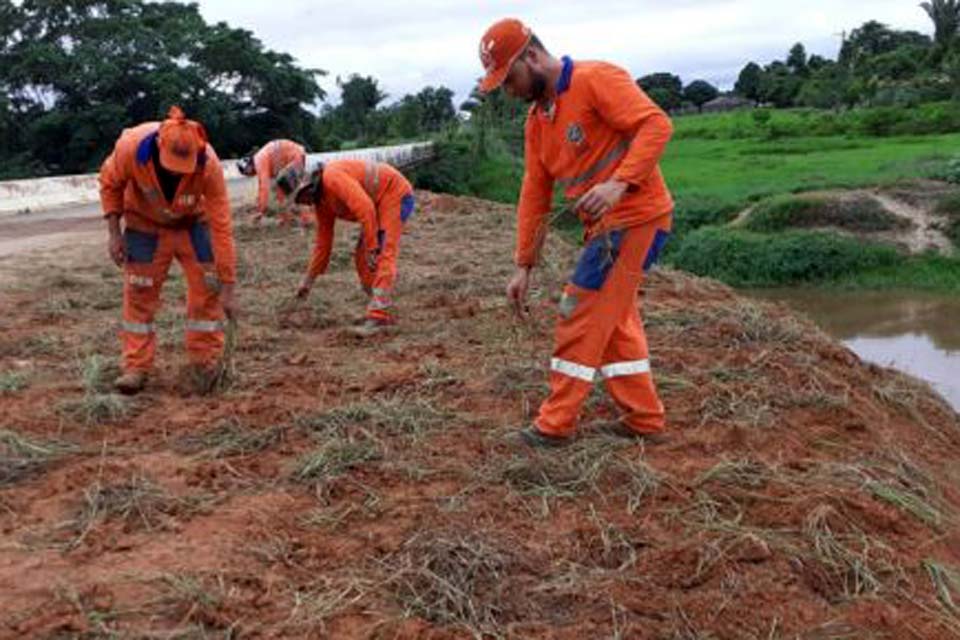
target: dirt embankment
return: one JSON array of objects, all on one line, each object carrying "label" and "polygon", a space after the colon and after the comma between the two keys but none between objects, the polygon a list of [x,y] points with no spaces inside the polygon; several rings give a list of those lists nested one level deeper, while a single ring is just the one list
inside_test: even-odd
[{"label": "dirt embankment", "polygon": [[131,403],[105,390],[116,357],[120,278],[96,246],[69,262],[58,256],[21,265],[19,285],[2,290],[0,353],[0,637],[524,638],[783,639],[960,637],[959,422],[956,414],[922,384],[871,366],[785,310],[746,301],[724,287],[667,270],[652,275],[643,304],[655,368],[673,438],[651,449],[605,435],[596,427],[616,412],[602,392],[592,397],[579,442],[562,452],[530,453],[508,438],[544,396],[554,299],[575,251],[554,239],[534,293],[532,322],[518,325],[504,306],[502,288],[510,270],[513,221],[511,208],[474,200],[419,194],[428,207],[417,214],[402,246],[399,331],[363,343],[344,330],[363,310],[349,254],[356,229],[340,230],[332,270],[302,307],[289,300],[306,260],[310,238],[272,228],[239,227],[243,316],[236,357],[237,379],[213,397],[184,397],[176,384],[182,357],[183,284],[178,275],[168,283],[161,319],[159,371],[145,394]]},{"label": "dirt embankment", "polygon": [[[931,180],[914,180],[874,188],[809,192],[775,199],[773,208],[789,206],[794,210],[780,221],[784,228],[820,229],[896,246],[906,253],[919,254],[930,251],[948,255],[954,251],[954,245],[949,236],[951,217],[939,210],[942,201],[960,197],[960,189],[948,183]],[[769,220],[761,221],[756,218],[770,216],[770,203],[762,203],[751,207],[740,213],[732,224],[749,228],[759,225],[761,230],[779,230],[762,228]]]}]

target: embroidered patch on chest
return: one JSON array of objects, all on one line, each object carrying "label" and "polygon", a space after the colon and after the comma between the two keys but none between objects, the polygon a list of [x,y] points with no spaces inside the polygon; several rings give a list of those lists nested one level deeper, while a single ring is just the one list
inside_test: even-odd
[{"label": "embroidered patch on chest", "polygon": [[197,197],[193,194],[183,194],[178,198],[178,202],[180,206],[185,207],[193,207],[197,202]]},{"label": "embroidered patch on chest", "polygon": [[566,137],[569,142],[575,145],[579,145],[583,143],[585,139],[585,135],[581,126],[577,123],[573,123],[568,126],[566,133]]}]

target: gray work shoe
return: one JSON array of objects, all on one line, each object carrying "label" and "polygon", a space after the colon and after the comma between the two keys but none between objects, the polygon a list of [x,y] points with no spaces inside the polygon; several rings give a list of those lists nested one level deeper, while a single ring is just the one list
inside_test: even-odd
[{"label": "gray work shoe", "polygon": [[657,445],[669,442],[670,438],[667,434],[662,431],[656,432],[637,432],[621,422],[610,422],[599,427],[594,431],[604,435],[628,439],[634,439],[650,445]]},{"label": "gray work shoe", "polygon": [[523,428],[519,433],[520,440],[526,445],[535,448],[555,448],[562,447],[569,444],[573,441],[573,437],[561,437],[549,435],[540,431],[535,425],[530,425]]},{"label": "gray work shoe", "polygon": [[144,389],[147,379],[147,374],[142,371],[132,371],[121,374],[114,382],[114,385],[117,391],[125,395],[135,395]]},{"label": "gray work shoe", "polygon": [[356,337],[365,338],[374,336],[387,331],[390,327],[394,326],[392,323],[384,322],[368,318],[360,325],[353,327],[349,330],[350,334]]}]

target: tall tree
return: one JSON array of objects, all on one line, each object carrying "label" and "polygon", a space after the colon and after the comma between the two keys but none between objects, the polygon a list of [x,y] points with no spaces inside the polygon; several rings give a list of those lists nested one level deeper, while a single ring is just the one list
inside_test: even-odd
[{"label": "tall tree", "polygon": [[24,0],[20,4],[0,0],[0,86],[6,95],[22,137],[18,148],[0,149],[0,157],[25,152],[52,172],[75,172],[96,169],[123,127],[162,116],[171,104],[181,104],[189,115],[203,120],[220,154],[243,153],[254,145],[280,135],[305,138],[309,135],[314,117],[310,110],[325,95],[316,80],[322,71],[298,67],[290,56],[269,51],[249,32],[220,23],[208,26],[195,4],[133,0]]},{"label": "tall tree", "polygon": [[808,68],[808,61],[806,49],[802,43],[796,43],[790,50],[787,57],[786,64],[792,73],[803,76],[806,75]]},{"label": "tall tree", "polygon": [[374,133],[371,126],[374,120],[374,114],[379,104],[388,96],[380,88],[377,80],[370,76],[361,76],[357,74],[352,74],[345,80],[337,77],[337,84],[341,92],[341,104],[337,107],[336,112],[343,126],[344,135],[350,138],[363,140],[371,137]]},{"label": "tall tree", "polygon": [[763,70],[756,62],[750,62],[742,69],[740,73],[734,89],[735,93],[747,99],[752,100],[758,105],[761,101],[761,81]]},{"label": "tall tree", "polygon": [[681,107],[683,96],[683,84],[681,78],[675,74],[661,72],[647,75],[638,79],[637,83],[663,110],[670,111]]},{"label": "tall tree", "polygon": [[684,90],[684,98],[697,106],[699,112],[702,112],[703,105],[719,96],[719,91],[715,86],[704,80],[695,80],[688,85]]},{"label": "tall tree", "polygon": [[950,47],[960,31],[960,0],[932,0],[928,2],[923,2],[919,5],[925,10],[934,24],[935,30],[935,41],[937,45],[945,49]]}]

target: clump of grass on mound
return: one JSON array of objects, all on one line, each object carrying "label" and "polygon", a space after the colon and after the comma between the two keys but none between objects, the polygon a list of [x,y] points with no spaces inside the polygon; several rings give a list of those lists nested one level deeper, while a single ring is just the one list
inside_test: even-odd
[{"label": "clump of grass on mound", "polygon": [[324,483],[335,479],[369,462],[383,459],[383,449],[374,441],[368,438],[354,438],[343,436],[336,436],[327,440],[319,447],[301,459],[293,472],[293,480],[304,483]]},{"label": "clump of grass on mound", "polygon": [[351,426],[363,426],[371,428],[378,433],[418,436],[430,430],[440,428],[448,424],[452,424],[457,414],[442,407],[438,407],[429,398],[414,396],[398,395],[392,397],[378,398],[334,408],[322,413],[299,416],[293,420],[296,426],[309,432],[327,432],[342,431]]},{"label": "clump of grass on mound", "polygon": [[772,235],[760,234],[748,231],[709,227],[694,231],[684,239],[681,245],[672,255],[673,265],[698,275],[713,277],[735,286],[774,286],[795,283],[811,283],[834,280],[851,274],[899,264],[901,259],[896,250],[890,247],[864,243],[855,240],[821,232],[791,231]]},{"label": "clump of grass on mound", "polygon": [[129,398],[107,391],[110,380],[119,373],[119,369],[100,355],[91,355],[82,362],[79,367],[84,390],[82,397],[63,401],[58,406],[58,410],[62,416],[89,426],[116,422],[130,415],[133,409],[133,403]]},{"label": "clump of grass on mound", "polygon": [[505,576],[507,569],[516,563],[517,557],[489,536],[452,531],[448,532],[425,532],[408,541],[401,552],[386,562],[391,574],[388,584],[397,599],[407,612],[435,623],[462,626],[478,637],[501,636],[506,619],[505,610],[510,603],[506,593],[508,586]]},{"label": "clump of grass on mound", "polygon": [[14,432],[0,429],[0,488],[8,486],[37,475],[62,456],[73,450],[73,446],[59,442],[40,442]]},{"label": "clump of grass on mound", "polygon": [[807,578],[813,588],[829,601],[838,602],[876,593],[883,589],[889,579],[902,575],[904,569],[896,563],[896,553],[881,540],[863,531],[840,512],[828,505],[820,505],[811,511],[806,518],[803,531],[808,548],[804,558],[807,571]]},{"label": "clump of grass on mound", "polygon": [[267,449],[280,441],[284,434],[284,426],[275,426],[257,429],[244,424],[234,417],[217,423],[212,429],[199,434],[190,434],[179,441],[177,448],[188,453],[201,453],[205,457],[214,459],[219,458],[250,455]]},{"label": "clump of grass on mound", "polygon": [[194,513],[202,509],[203,500],[195,498],[180,498],[171,495],[162,487],[149,478],[139,473],[134,473],[129,480],[114,484],[103,484],[99,480],[84,491],[83,500],[73,519],[63,525],[74,535],[67,548],[77,548],[100,522],[121,521],[127,531],[150,531],[167,528],[170,521],[175,516]]},{"label": "clump of grass on mound", "polygon": [[521,495],[534,496],[544,500],[568,498],[589,494],[600,494],[610,497],[618,494],[626,497],[628,512],[633,513],[639,509],[642,502],[656,492],[661,483],[661,477],[642,460],[617,451],[616,443],[605,437],[593,437],[582,439],[560,451],[552,451],[547,455],[513,457],[499,463],[487,471],[494,482],[505,482],[510,489]]},{"label": "clump of grass on mound", "polygon": [[769,200],[757,206],[750,214],[743,225],[746,230],[760,232],[772,232],[792,228],[836,227],[855,232],[876,232],[907,228],[910,222],[889,212],[875,199],[865,196],[847,199],[820,197],[786,196]]}]

